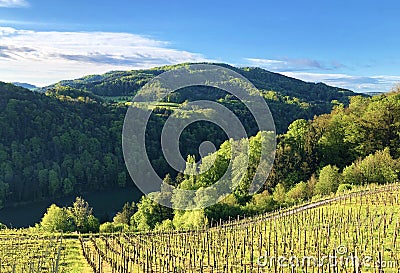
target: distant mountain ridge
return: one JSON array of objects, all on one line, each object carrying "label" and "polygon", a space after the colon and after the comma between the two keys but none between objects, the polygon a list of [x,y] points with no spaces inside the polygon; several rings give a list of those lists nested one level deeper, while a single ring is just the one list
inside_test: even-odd
[{"label": "distant mountain ridge", "polygon": [[30,90],[34,90],[38,88],[37,86],[27,83],[17,82],[13,82],[12,84],[16,86],[22,87]]},{"label": "distant mountain ridge", "polygon": [[[324,101],[329,102],[334,99],[345,103],[347,96],[353,96],[354,92],[350,90],[342,88],[329,86],[323,83],[312,83],[289,77],[260,68],[249,67],[239,68],[224,64],[218,63],[218,65],[231,69],[249,79],[257,88],[268,91],[275,91],[285,96],[296,97],[302,100],[309,101]],[[90,92],[95,95],[108,97],[115,96],[134,96],[139,89],[154,77],[166,71],[178,68],[186,64],[165,66],[149,69],[125,71],[113,71],[100,75],[90,75],[74,80],[64,80],[54,84],[38,89],[44,92],[49,89],[59,86],[69,87]]]},{"label": "distant mountain ridge", "polygon": [[376,96],[381,95],[386,93],[384,92],[364,92],[363,94],[370,96]]}]

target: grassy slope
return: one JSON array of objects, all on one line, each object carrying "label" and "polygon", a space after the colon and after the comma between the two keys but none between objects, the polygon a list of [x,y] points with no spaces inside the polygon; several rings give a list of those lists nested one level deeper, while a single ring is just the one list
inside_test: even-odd
[{"label": "grassy slope", "polygon": [[65,257],[63,266],[64,266],[66,270],[65,273],[91,273],[93,272],[83,255],[81,247],[78,239],[74,238],[76,239],[66,239],[65,244]]}]

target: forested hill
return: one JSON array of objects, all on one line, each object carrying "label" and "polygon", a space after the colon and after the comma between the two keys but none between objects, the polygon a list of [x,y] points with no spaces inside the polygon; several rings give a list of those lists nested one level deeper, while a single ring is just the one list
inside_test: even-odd
[{"label": "forested hill", "polygon": [[[349,90],[329,86],[323,83],[311,83],[288,77],[259,68],[238,68],[230,66],[226,64],[217,64],[233,70],[250,80],[256,87],[262,91],[264,97],[268,103],[275,120],[276,129],[278,133],[284,133],[291,122],[299,118],[312,119],[314,116],[330,112],[333,106],[339,103],[348,105],[350,96],[357,95]],[[62,99],[83,97],[92,100],[112,102],[120,102],[130,101],[140,88],[156,76],[166,71],[178,68],[187,64],[179,64],[181,65],[166,66],[143,70],[121,71],[114,71],[106,73],[102,75],[91,75],[75,80],[66,80],[37,90]],[[229,101],[226,92],[220,92],[206,87],[198,88],[189,88],[174,92],[174,96],[170,98],[169,102],[181,103],[186,100],[191,101],[199,99],[207,99],[217,101]]]},{"label": "forested hill", "polygon": [[[321,83],[311,83],[292,78],[276,73],[271,72],[264,69],[247,67],[243,68],[238,68],[225,64],[216,64],[232,70],[242,75],[248,79],[258,88],[267,91],[274,91],[284,96],[287,96],[308,102],[326,102],[330,103],[333,99],[344,103],[348,103],[348,96],[355,95],[352,91],[345,89],[334,87]],[[113,97],[118,96],[133,96],[143,85],[156,76],[166,71],[178,68],[186,64],[166,66],[143,70],[119,71],[114,71],[106,73],[102,75],[90,75],[74,80],[65,80],[55,84],[39,89],[43,91],[61,86],[87,91],[99,96]]]},{"label": "forested hill", "polygon": [[[89,76],[75,81],[64,81],[47,88],[45,92],[33,92],[23,88],[0,82],[0,207],[7,205],[68,195],[75,195],[85,191],[114,187],[123,187],[128,184],[132,183],[126,170],[121,149],[121,134],[123,122],[127,107],[124,101],[130,99],[122,96],[132,95],[154,76],[174,67],[164,67],[147,70],[122,72],[112,72],[97,76]],[[349,96],[355,95],[353,92],[327,86],[323,84],[306,83],[257,68],[249,68],[243,69],[233,68],[251,80],[261,89],[274,117],[278,133],[285,132],[289,124],[298,118],[311,119],[316,115],[330,112],[333,106],[340,102],[346,105]],[[148,125],[147,149],[151,162],[161,177],[168,173],[175,174],[169,167],[162,155],[159,142],[160,130],[166,119],[183,100],[190,100],[207,95],[225,105],[235,112],[246,128],[249,135],[255,135],[257,131],[254,121],[240,103],[216,90],[196,88],[182,92],[175,97],[176,102],[156,108]],[[211,139],[217,147],[226,140],[226,135],[216,126],[199,122],[188,127],[183,133],[181,150],[184,157],[190,154],[198,156],[198,147],[202,141]]]},{"label": "forested hill", "polygon": [[125,109],[105,106],[95,103],[86,102],[62,101],[9,84],[0,83],[0,206],[23,201],[32,201],[40,199],[77,193],[90,189],[96,189],[119,185],[123,186],[126,182],[125,167],[122,156],[120,140],[121,136],[121,130]]}]

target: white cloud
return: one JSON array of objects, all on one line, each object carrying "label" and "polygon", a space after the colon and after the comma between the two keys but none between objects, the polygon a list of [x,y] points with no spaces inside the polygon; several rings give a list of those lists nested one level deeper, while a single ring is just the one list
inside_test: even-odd
[{"label": "white cloud", "polygon": [[112,70],[122,70],[148,68],[161,65],[189,62],[207,61],[202,55],[185,51],[173,49],[168,42],[156,40],[149,37],[127,33],[97,32],[81,32],[37,31],[0,27],[0,81],[23,81],[39,85],[49,84],[62,79],[76,78],[84,75],[102,73]]},{"label": "white cloud", "polygon": [[0,0],[0,7],[11,8],[28,7],[29,7],[29,3],[27,1],[23,0]]},{"label": "white cloud", "polygon": [[[310,82],[322,82],[332,86],[335,86],[352,90],[356,92],[387,92],[391,90],[394,85],[400,81],[400,76],[388,76],[384,75],[372,76],[354,76],[342,73],[346,67],[346,66],[337,61],[326,62],[318,61],[309,58],[299,59],[281,58],[283,59],[269,59],[247,58],[248,65],[261,67],[273,71],[280,73],[287,76]],[[330,73],[323,73],[329,71]],[[338,73],[332,73],[333,72],[340,72]]]},{"label": "white cloud", "polygon": [[246,58],[246,61],[252,66],[257,66],[276,71],[303,71],[319,69],[324,70],[330,70],[344,66],[336,61],[327,64],[319,61],[307,58],[301,58],[297,59],[293,58],[269,59],[251,58]]},{"label": "white cloud", "polygon": [[323,82],[329,85],[336,86],[349,89],[358,92],[387,92],[391,90],[395,84],[400,83],[400,76],[389,76],[385,75],[371,76],[354,76],[343,74],[322,74],[318,73],[298,72],[283,72],[284,75],[295,78],[310,82]]}]

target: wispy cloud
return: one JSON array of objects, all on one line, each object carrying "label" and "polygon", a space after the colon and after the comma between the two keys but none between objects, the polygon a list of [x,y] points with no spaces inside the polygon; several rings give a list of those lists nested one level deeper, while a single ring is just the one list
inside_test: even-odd
[{"label": "wispy cloud", "polygon": [[7,70],[0,68],[1,81],[26,81],[40,85],[52,83],[61,79],[75,78],[87,74],[102,73],[111,70],[123,70],[154,67],[161,65],[188,62],[206,61],[205,57],[199,54],[171,48],[170,42],[157,40],[146,36],[127,33],[97,32],[69,32],[47,31],[41,32],[29,30],[20,30],[8,27],[0,27],[0,67],[7,67]]},{"label": "wispy cloud", "polygon": [[29,7],[29,3],[27,1],[23,0],[0,0],[0,7],[9,8],[14,8]]},{"label": "wispy cloud", "polygon": [[247,65],[260,67],[295,78],[310,82],[322,82],[330,85],[348,89],[358,92],[387,92],[391,90],[394,85],[400,81],[400,76],[389,76],[385,75],[369,76],[354,76],[344,73],[348,68],[347,66],[337,61],[319,61],[307,58],[301,59],[291,59],[289,58],[273,59],[246,58]]},{"label": "wispy cloud", "polygon": [[[4,19],[0,19],[0,25],[7,26],[22,26],[20,27],[27,26],[31,27],[35,26],[45,27],[47,26],[48,28],[50,24],[52,26],[55,24],[51,24],[47,22],[34,21],[26,20],[14,20]],[[62,24],[62,26],[65,26],[65,24]]]},{"label": "wispy cloud", "polygon": [[385,75],[371,76],[354,76],[343,74],[331,74],[300,72],[283,72],[284,75],[295,78],[301,79],[305,81],[312,82],[323,82],[329,85],[338,86],[344,88],[350,89],[357,92],[387,92],[391,90],[395,84],[400,83],[400,76],[389,76]]},{"label": "wispy cloud", "polygon": [[329,63],[323,63],[320,61],[315,60],[306,58],[300,59],[285,58],[277,59],[271,59],[249,58],[245,58],[249,65],[254,66],[262,67],[268,69],[279,72],[286,71],[302,71],[317,70],[331,70],[345,66],[337,61],[333,61]]}]

